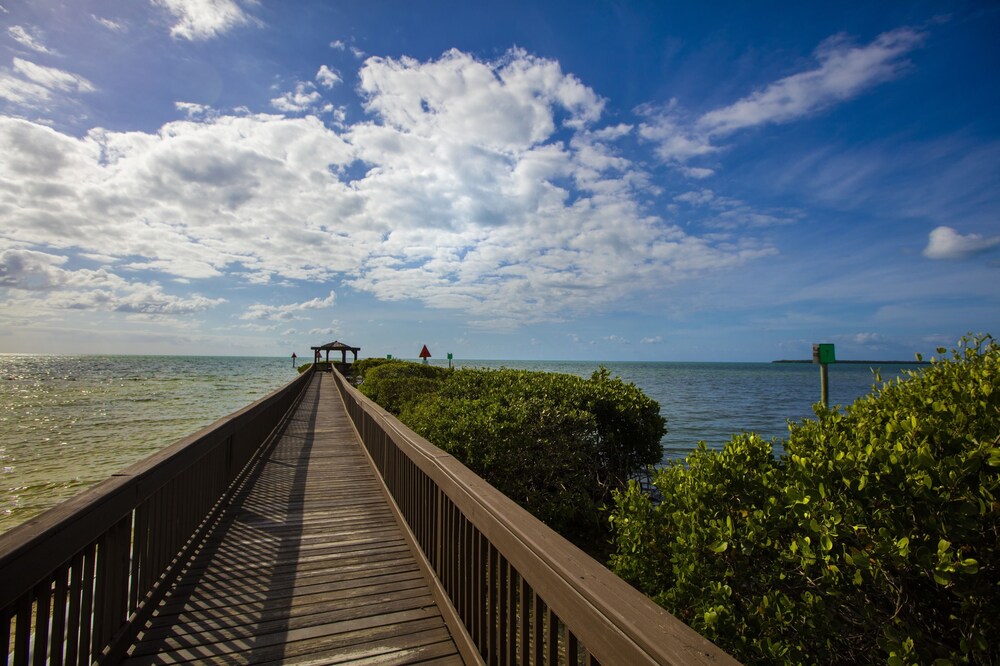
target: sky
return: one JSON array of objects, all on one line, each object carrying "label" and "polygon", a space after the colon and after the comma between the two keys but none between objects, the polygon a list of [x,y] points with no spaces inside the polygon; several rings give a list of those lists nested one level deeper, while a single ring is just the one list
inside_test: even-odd
[{"label": "sky", "polygon": [[760,361],[811,357],[812,343],[834,342],[838,359],[908,359],[954,345],[965,333],[1000,333],[1000,5],[991,2],[813,3],[313,1],[242,0],[0,0],[0,353],[309,356],[309,347],[336,340],[362,348],[361,356],[414,358],[425,343],[435,358],[654,361]]}]

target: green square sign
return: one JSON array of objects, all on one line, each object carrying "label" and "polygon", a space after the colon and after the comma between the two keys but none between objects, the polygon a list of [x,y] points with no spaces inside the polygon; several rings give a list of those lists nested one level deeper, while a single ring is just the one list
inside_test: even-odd
[{"label": "green square sign", "polygon": [[813,362],[815,363],[826,364],[835,363],[835,349],[834,344],[830,343],[813,344]]}]

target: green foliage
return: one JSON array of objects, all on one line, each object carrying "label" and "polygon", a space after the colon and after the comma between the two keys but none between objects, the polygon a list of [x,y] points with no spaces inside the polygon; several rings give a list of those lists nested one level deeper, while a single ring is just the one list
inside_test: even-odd
[{"label": "green foliage", "polygon": [[433,390],[418,386],[419,398],[405,402],[399,418],[430,441],[462,460],[468,467],[559,532],[592,552],[603,550],[608,530],[599,510],[613,489],[623,487],[631,474],[661,459],[665,422],[656,403],[631,384],[611,378],[604,368],[589,380],[570,375],[512,370],[462,369],[448,374]]},{"label": "green foliage", "polygon": [[376,357],[372,358],[367,358],[359,360],[351,364],[351,369],[354,376],[362,381],[368,371],[376,367],[389,363],[396,362],[401,362],[385,358]]},{"label": "green foliage", "polygon": [[450,371],[445,368],[398,360],[373,359],[378,363],[358,362],[368,364],[361,369],[363,373],[363,381],[359,388],[364,394],[390,412],[398,415],[408,403],[435,391]]},{"label": "green foliage", "polygon": [[988,336],[964,339],[950,359],[933,361],[930,367],[879,387],[841,412],[816,406],[816,419],[792,425],[781,456],[774,458],[771,444],[752,434],[736,435],[721,453],[699,448],[686,462],[659,471],[654,481],[664,500],[657,506],[633,484],[618,494],[611,519],[616,551],[611,560],[614,570],[710,639],[748,663],[995,663],[1000,660],[1000,407],[1000,347]]}]

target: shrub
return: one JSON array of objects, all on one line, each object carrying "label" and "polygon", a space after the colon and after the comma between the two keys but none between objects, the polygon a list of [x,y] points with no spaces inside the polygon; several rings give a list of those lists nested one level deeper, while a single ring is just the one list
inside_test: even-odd
[{"label": "shrub", "polygon": [[402,362],[390,359],[374,357],[362,359],[352,363],[350,367],[351,375],[354,379],[356,383],[362,382],[367,372],[372,369],[388,363],[397,362]]},{"label": "shrub", "polygon": [[450,371],[445,368],[406,361],[378,359],[379,363],[373,363],[364,368],[363,381],[359,387],[362,392],[389,412],[398,415],[406,404],[436,390]]},{"label": "shrub", "polygon": [[881,386],[843,411],[815,407],[817,418],[792,425],[781,456],[774,458],[771,444],[752,434],[737,435],[721,452],[709,452],[703,445],[682,464],[659,470],[654,481],[664,500],[657,506],[633,484],[618,494],[611,518],[616,551],[611,560],[614,570],[710,639],[746,662],[817,663],[857,663],[881,660],[892,664],[969,662],[994,663],[1000,658],[1000,500],[1000,346],[987,336],[964,339],[950,360],[933,360],[930,367]]},{"label": "shrub", "polygon": [[623,487],[630,475],[662,458],[661,439],[666,429],[657,404],[633,385],[611,378],[605,369],[595,374],[590,380],[564,374],[510,370],[461,369],[450,374],[437,387],[406,403],[399,418],[421,435],[458,458],[471,469],[557,531],[591,552],[604,551],[608,528],[599,511],[613,489]]}]

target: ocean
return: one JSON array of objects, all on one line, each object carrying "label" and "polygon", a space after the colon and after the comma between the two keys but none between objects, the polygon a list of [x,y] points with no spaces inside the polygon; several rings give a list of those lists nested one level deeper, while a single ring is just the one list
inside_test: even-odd
[{"label": "ocean", "polygon": [[[289,358],[130,356],[69,356],[0,354],[0,532],[13,527],[183,437],[248,404],[290,381],[297,374]],[[603,362],[605,367],[658,401],[667,420],[664,461],[682,459],[700,440],[719,450],[734,433],[754,431],[769,439],[787,436],[787,422],[812,416],[812,405],[820,400],[819,368],[811,364]],[[867,365],[830,365],[830,404],[846,405],[870,391],[875,378]],[[498,361],[460,360],[454,366],[501,367],[569,373],[588,377],[603,363],[596,361]],[[880,366],[885,381],[900,374],[902,365]]]}]

